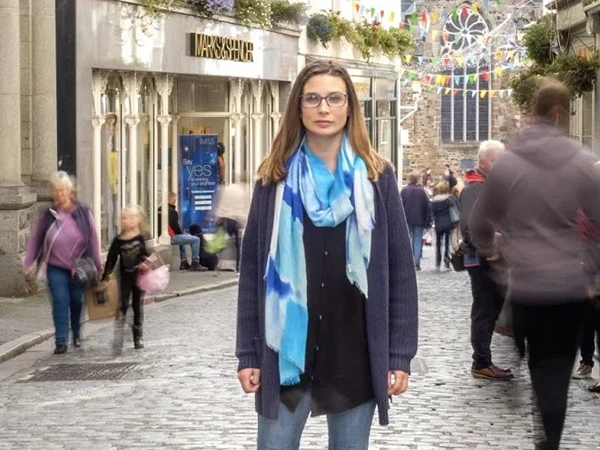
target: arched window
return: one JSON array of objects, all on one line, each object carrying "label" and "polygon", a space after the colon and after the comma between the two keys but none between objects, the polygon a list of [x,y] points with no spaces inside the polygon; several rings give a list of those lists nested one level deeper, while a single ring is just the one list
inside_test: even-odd
[{"label": "arched window", "polygon": [[487,37],[490,31],[489,25],[483,16],[472,8],[470,4],[464,3],[447,17],[443,25],[441,40],[441,56],[462,52],[463,66],[454,66],[443,73],[451,78],[450,84],[441,93],[441,137],[443,142],[455,142],[482,141],[490,138],[491,126],[490,110],[491,112],[490,93],[492,86],[492,69],[490,54],[491,49],[486,46]]}]

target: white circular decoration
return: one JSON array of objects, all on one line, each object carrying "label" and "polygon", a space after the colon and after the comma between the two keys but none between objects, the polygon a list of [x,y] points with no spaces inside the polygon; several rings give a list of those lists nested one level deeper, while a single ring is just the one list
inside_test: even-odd
[{"label": "white circular decoration", "polygon": [[464,4],[456,9],[456,14],[450,13],[444,24],[442,32],[442,53],[445,54],[454,51],[459,51],[478,43],[479,37],[488,35],[489,31],[489,26],[481,14],[477,13],[468,4]]}]

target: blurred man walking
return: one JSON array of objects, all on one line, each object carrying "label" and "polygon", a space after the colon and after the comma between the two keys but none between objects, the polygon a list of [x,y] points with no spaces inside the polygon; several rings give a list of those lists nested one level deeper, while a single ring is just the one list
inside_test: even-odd
[{"label": "blurred man walking", "polygon": [[[529,353],[529,368],[544,431],[537,444],[537,449],[554,450],[559,449],[566,413],[569,384],[577,350],[578,336],[590,298],[585,286],[590,282],[583,263],[585,248],[576,226],[578,208],[593,222],[600,222],[600,194],[592,167],[597,158],[568,137],[571,97],[569,90],[558,81],[545,81],[536,95],[532,125],[522,133],[496,161],[488,177],[471,216],[470,227],[471,238],[479,252],[490,260],[498,259],[500,252],[508,263],[510,273],[508,282],[509,298],[513,305],[514,331],[518,342],[527,342]],[[496,230],[499,223],[502,231],[501,239],[497,239]]]}]

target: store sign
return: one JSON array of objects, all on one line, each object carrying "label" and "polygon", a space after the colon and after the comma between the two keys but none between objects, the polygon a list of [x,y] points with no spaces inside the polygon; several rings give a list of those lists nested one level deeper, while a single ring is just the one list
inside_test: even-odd
[{"label": "store sign", "polygon": [[204,232],[211,233],[215,231],[215,217],[218,182],[218,172],[217,153],[218,135],[180,135],[179,213],[182,229],[188,229],[193,224],[200,225]]},{"label": "store sign", "polygon": [[253,42],[237,39],[227,37],[215,36],[199,33],[190,33],[191,51],[191,55],[195,57],[207,58],[243,62],[254,62],[254,46]]},{"label": "store sign", "polygon": [[359,101],[365,101],[370,99],[371,95],[371,79],[363,77],[352,77],[352,81]]}]

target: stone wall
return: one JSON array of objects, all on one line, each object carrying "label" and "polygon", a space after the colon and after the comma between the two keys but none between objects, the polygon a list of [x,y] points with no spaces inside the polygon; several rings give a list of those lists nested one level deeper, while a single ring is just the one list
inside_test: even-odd
[{"label": "stone wall", "polygon": [[[418,105],[418,111],[402,123],[402,129],[408,131],[409,142],[403,146],[403,178],[405,183],[409,173],[414,170],[422,172],[429,166],[435,179],[441,177],[447,163],[458,177],[462,176],[461,160],[475,161],[479,142],[460,142],[444,143],[441,138],[441,96],[435,89],[432,93],[423,89]],[[511,0],[503,0],[500,5],[490,1],[489,10],[485,10],[482,1],[478,2],[481,13],[488,23],[491,30],[504,23],[503,34],[516,34],[521,26],[528,21],[534,19],[541,10],[532,5],[514,13],[514,5],[522,2]],[[518,110],[509,98],[500,98],[496,95],[491,101],[492,118],[491,123],[491,138],[508,142],[515,136],[521,126],[521,119]],[[440,37],[433,43],[431,30],[437,30],[441,37],[443,26],[442,13],[461,6],[464,2],[456,2],[448,0],[434,0],[426,3],[427,11],[439,11],[440,17],[438,24],[433,24],[424,42],[416,47],[426,57],[439,57],[441,49]],[[413,94],[409,85],[402,88],[402,106],[414,105]],[[500,79],[493,78],[492,89],[506,89],[510,74],[505,71]],[[516,22],[512,21],[505,22],[509,14],[520,19]],[[426,73],[431,73],[431,69],[425,69]]]}]

